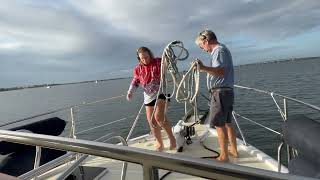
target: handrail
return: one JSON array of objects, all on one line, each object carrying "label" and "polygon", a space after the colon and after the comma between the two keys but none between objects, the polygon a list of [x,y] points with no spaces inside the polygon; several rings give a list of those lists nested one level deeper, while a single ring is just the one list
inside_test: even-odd
[{"label": "handrail", "polygon": [[[19,177],[19,178],[24,179],[31,179],[44,173],[51,169],[56,167],[73,159],[73,158],[79,153],[69,152],[68,153],[60,157],[46,163],[20,176]],[[113,133],[109,133],[93,141],[97,141],[101,140],[106,137],[111,135]],[[122,141],[120,138],[120,140],[124,145],[124,143]],[[103,142],[110,140],[108,139],[104,141]],[[126,143],[125,143],[126,146],[128,144]]]},{"label": "handrail", "polygon": [[76,135],[83,134],[85,132],[87,132],[95,129],[109,125],[114,123],[123,121],[129,118],[135,116],[133,115],[130,116],[116,120],[111,122],[100,125],[87,129],[86,129],[82,131],[77,132]]},{"label": "handrail", "polygon": [[68,152],[68,153],[49,162],[45,164],[41,165],[41,166],[26,173],[19,176],[20,179],[25,180],[31,179],[44,173],[54,168],[71,160],[74,159],[77,154],[77,153],[72,152]]},{"label": "handrail", "polygon": [[16,123],[28,120],[43,116],[51,114],[62,111],[64,111],[68,110],[72,108],[78,108],[84,106],[90,105],[102,102],[109,100],[110,100],[123,97],[125,96],[123,93],[122,95],[116,96],[109,98],[107,98],[100,100],[89,102],[85,102],[68,106],[61,108],[56,109],[51,111],[46,111],[48,112],[43,113],[28,117],[17,120],[3,124],[0,125],[0,127],[1,127]]},{"label": "handrail", "polygon": [[[79,167],[79,165],[90,155],[86,154],[81,154],[81,157],[72,164],[71,167],[67,168],[57,179],[58,180],[62,180],[64,179],[72,173],[75,169]],[[108,138],[109,139],[102,141],[104,142],[108,141],[112,139],[118,139],[124,146],[128,146],[127,142],[123,137],[119,136],[115,136]],[[125,180],[126,176],[127,166],[127,162],[123,162],[123,165],[121,175],[121,180]],[[100,138],[99,138],[94,141],[98,141]]]},{"label": "handrail", "polygon": [[[44,173],[62,164],[70,161],[73,160],[76,155],[79,153],[69,152],[68,153],[58,158],[48,162],[47,163],[40,166],[20,176],[19,177],[19,178],[24,179],[31,179]],[[109,140],[110,138],[106,139],[108,140],[104,140],[102,139],[104,138],[111,135],[113,133],[109,133],[93,141],[98,141],[103,140],[102,142],[105,142]],[[122,138],[122,139],[118,137],[114,137],[114,138],[118,138],[122,143],[122,144],[127,146],[127,142]]]},{"label": "handrail", "polygon": [[235,116],[236,115],[240,117],[253,123],[270,131],[278,135],[281,135],[281,133],[270,128],[263,125],[252,120],[241,115],[237,113],[233,112]]},{"label": "handrail", "polygon": [[[264,93],[270,95],[274,102],[284,122],[285,121],[288,119],[288,111],[287,100],[291,100],[292,101],[306,106],[310,108],[315,110],[320,111],[320,107],[307,103],[297,99],[286,96],[272,92],[268,91],[261,90],[259,89],[242,86],[238,85],[235,85],[233,86],[241,89],[252,90],[260,93]],[[281,133],[276,131],[261,124],[254,121],[239,114],[233,113],[236,115],[255,124],[260,126],[266,129],[279,135],[281,135]],[[278,148],[278,171],[282,170],[281,169],[280,167],[281,165],[280,163],[281,159],[281,154],[280,152],[283,144],[282,142]],[[284,110],[281,109],[279,105],[274,96],[277,96],[283,98],[283,102]],[[290,149],[290,148],[287,144],[287,160],[289,164],[289,162],[291,158]],[[243,137],[240,127],[238,124],[237,125],[242,137],[242,139],[244,139],[244,135]],[[234,117],[234,118],[236,122],[237,123],[235,116]]]},{"label": "handrail", "polygon": [[238,85],[235,85],[233,86],[241,89],[253,90],[254,91],[263,93],[271,95],[273,94],[273,95],[287,99],[298,103],[303,104],[313,109],[320,111],[320,107],[307,103],[297,99],[293,98],[283,95],[269,91],[259,90],[259,89],[247,87]]},{"label": "handrail", "polygon": [[[20,176],[19,177],[19,178],[27,180],[27,179],[31,179],[38,176],[43,174],[51,169],[52,169],[62,164],[70,161],[74,159],[74,155],[75,157],[79,153],[69,152],[68,153],[43,165]],[[88,156],[87,154],[81,154],[81,157],[68,168],[57,178],[59,179],[64,179],[74,171]],[[127,142],[126,141],[123,137],[119,136],[113,136],[115,137],[111,137],[106,140],[105,140],[101,142],[105,142],[111,139],[118,139],[124,146],[128,146]],[[121,180],[125,180],[126,173],[127,167],[127,163],[125,162],[124,161],[123,165],[121,177]],[[93,141],[98,141],[102,139],[107,136],[111,135],[113,133],[108,133],[108,134]]]},{"label": "handrail", "polygon": [[[288,118],[287,105],[286,99],[290,100],[294,102],[302,104],[312,109],[320,111],[320,107],[307,103],[303,102],[303,101],[286,96],[269,91],[262,90],[254,88],[247,87],[238,85],[235,85],[233,86],[241,89],[252,90],[260,93],[264,93],[270,95],[272,98],[277,107],[282,118],[285,120]],[[234,114],[242,118],[251,122],[264,128],[279,135],[281,135],[281,133],[274,130],[265,126],[250,119],[234,112]],[[284,112],[282,112],[282,111],[274,97],[275,96],[276,96],[284,98]],[[241,130],[239,126],[238,127],[239,131],[241,132]],[[243,140],[244,138],[245,137],[241,133]]]},{"label": "handrail", "polygon": [[75,169],[79,167],[79,165],[89,156],[85,154],[86,155],[80,155],[82,156],[78,159],[68,168],[61,174],[57,177],[57,180],[63,180],[67,178],[67,176],[69,176]]},{"label": "handrail", "polygon": [[246,179],[298,179],[302,178],[307,179],[314,179],[288,174],[283,174],[275,172],[259,169],[241,166],[229,163],[225,163],[209,160],[183,156],[178,154],[173,154],[161,153],[153,151],[131,147],[121,146],[110,144],[90,141],[51,136],[20,132],[3,130],[0,130],[0,139],[6,141],[30,145],[75,152],[97,156],[135,163],[141,164],[143,168],[144,179],[154,179],[152,172],[158,168],[164,169],[205,178],[230,179],[237,179],[241,178]]},{"label": "handrail", "polygon": [[[237,87],[241,89],[253,90],[254,91],[267,94],[271,96],[275,102],[281,115],[284,116],[282,113],[280,108],[276,101],[275,101],[274,96],[278,96],[298,103],[303,104],[313,109],[318,110],[320,111],[320,108],[318,107],[293,98],[279,94],[272,92],[261,90],[254,88],[247,87],[243,86],[235,85],[235,87]],[[30,117],[29,118],[30,119],[44,115],[45,115],[56,112],[69,109],[71,108],[71,111],[73,108],[85,106],[89,105],[94,104],[108,100],[117,98],[122,97],[125,95],[120,95],[122,96],[118,96],[92,102],[75,105],[69,107],[63,108],[38,115]],[[280,134],[280,133],[262,125],[253,121],[254,123],[259,125],[263,127],[276,133],[276,134]],[[100,127],[102,126],[99,126],[98,127],[90,128],[92,129],[82,131],[78,133],[77,134],[89,131],[90,130]],[[235,115],[245,119],[249,120],[251,120],[247,118],[235,113]],[[103,126],[108,125],[113,123],[115,122],[111,122],[104,125],[101,125]],[[27,120],[28,118],[25,118],[21,120],[17,120],[20,121]],[[6,125],[15,123],[16,121],[14,122],[13,122],[5,124]],[[130,137],[131,133],[132,133],[130,129],[130,132],[127,138]],[[116,121],[120,121],[124,119],[123,118],[119,120]],[[141,109],[143,106],[140,109],[141,112]],[[287,115],[286,113],[284,114],[286,115]]]},{"label": "handrail", "polygon": [[[126,178],[128,164],[127,162],[123,162],[121,174],[121,180],[125,180]],[[121,142],[123,146],[128,146],[127,141],[121,136],[116,136],[109,138],[106,140],[102,142],[105,142],[111,139],[117,139],[121,141],[119,142]]]}]

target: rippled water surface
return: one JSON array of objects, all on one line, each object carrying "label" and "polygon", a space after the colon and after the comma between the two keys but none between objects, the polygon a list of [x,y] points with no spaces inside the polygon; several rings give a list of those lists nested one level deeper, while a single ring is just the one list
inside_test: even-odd
[{"label": "rippled water surface", "polygon": [[[124,94],[127,90],[130,79],[120,79],[93,83],[88,83],[54,86],[51,88],[39,88],[19,90],[4,92],[0,92],[0,104],[1,124],[18,120],[27,117],[64,107],[85,102],[90,102]],[[320,100],[319,96],[320,88],[320,59],[313,59],[311,60],[304,60],[273,63],[245,65],[236,67],[235,72],[236,84],[240,85],[277,93],[304,101],[320,107]],[[132,102],[127,102],[124,97],[88,106],[84,108],[76,108],[75,113],[77,132],[96,126],[102,126],[99,128],[78,134],[77,137],[85,139],[95,139],[110,132],[114,135],[119,135],[126,136],[137,113],[142,103],[142,92],[138,90]],[[261,93],[254,92],[237,88],[235,92],[236,97],[235,106],[236,112],[263,125],[279,131],[282,119],[274,102],[270,95]],[[273,133],[249,122],[241,118],[238,118],[240,126],[248,142],[263,150],[269,154],[275,157],[277,151],[276,149],[279,143],[279,137]],[[312,118],[319,119],[319,112],[292,102],[288,102],[288,113],[290,119],[290,115],[302,113]],[[184,105],[172,101],[169,110],[169,117],[173,124],[179,120],[184,114]],[[150,133],[143,113],[133,136]],[[64,111],[58,112],[45,117],[58,116],[68,121],[70,120],[70,108]],[[207,101],[203,98],[199,98],[199,104],[202,109],[207,108]],[[202,93],[207,95],[205,85],[205,78],[202,76]],[[280,107],[283,108],[283,99],[275,97]],[[115,121],[120,120],[107,126],[101,125]]]}]

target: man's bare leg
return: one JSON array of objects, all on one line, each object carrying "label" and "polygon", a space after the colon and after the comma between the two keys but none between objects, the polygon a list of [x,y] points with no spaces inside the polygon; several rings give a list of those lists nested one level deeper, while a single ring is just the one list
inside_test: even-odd
[{"label": "man's bare leg", "polygon": [[230,147],[229,151],[230,155],[237,158],[239,156],[238,153],[237,149],[236,136],[234,129],[231,123],[226,123],[225,128],[226,126],[228,137],[228,139],[230,143]]},{"label": "man's bare leg", "polygon": [[221,127],[216,126],[215,128],[216,128],[218,136],[218,140],[220,148],[220,155],[217,159],[217,160],[225,162],[228,162],[229,161],[227,147],[227,141],[228,143],[227,138],[228,138],[227,135],[227,131],[225,126],[221,126]]}]

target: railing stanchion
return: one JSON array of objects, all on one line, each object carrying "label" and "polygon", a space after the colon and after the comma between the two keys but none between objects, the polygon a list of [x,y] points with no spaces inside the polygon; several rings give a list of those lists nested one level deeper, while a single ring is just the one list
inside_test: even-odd
[{"label": "railing stanchion", "polygon": [[283,101],[284,106],[284,110],[285,120],[289,119],[288,118],[288,107],[286,98],[284,98]]},{"label": "railing stanchion", "polygon": [[[287,121],[288,119],[288,107],[286,98],[283,98],[284,112],[284,121]],[[287,162],[289,163],[291,159],[291,149],[289,145],[286,145],[287,153]]]},{"label": "railing stanchion", "polygon": [[[34,169],[38,168],[40,164],[41,154],[41,146],[36,146],[35,158],[34,165]],[[35,180],[38,178],[36,177],[35,177],[31,180]]]},{"label": "railing stanchion", "polygon": [[[36,152],[35,156],[34,169],[38,168],[40,164],[41,154],[41,147],[40,146],[36,146]],[[36,178],[37,177],[33,178],[36,179]]]},{"label": "railing stanchion", "polygon": [[152,165],[143,164],[143,179],[146,180],[159,180],[159,176],[158,169],[151,166]]},{"label": "railing stanchion", "polygon": [[[142,110],[144,106],[144,102],[141,106],[139,111],[131,128],[129,132],[125,141],[126,142],[128,142],[133,132],[133,131],[135,128],[140,116]],[[121,180],[125,180],[126,176],[127,168],[127,163],[125,163],[127,162],[123,163],[121,175]]]},{"label": "railing stanchion", "polygon": [[278,172],[281,172],[281,150],[284,143],[282,141],[278,148]]},{"label": "railing stanchion", "polygon": [[73,108],[70,108],[71,121],[71,125],[70,136],[68,137],[76,139],[75,132],[75,128],[74,113]]}]

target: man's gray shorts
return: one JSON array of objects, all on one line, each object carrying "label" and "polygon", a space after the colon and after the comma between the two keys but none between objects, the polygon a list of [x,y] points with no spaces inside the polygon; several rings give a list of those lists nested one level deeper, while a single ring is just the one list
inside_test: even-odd
[{"label": "man's gray shorts", "polygon": [[211,91],[211,100],[210,104],[209,121],[210,127],[218,126],[224,126],[226,122],[227,123],[231,123],[232,115],[234,100],[234,94],[233,89],[229,88],[219,88]]}]

